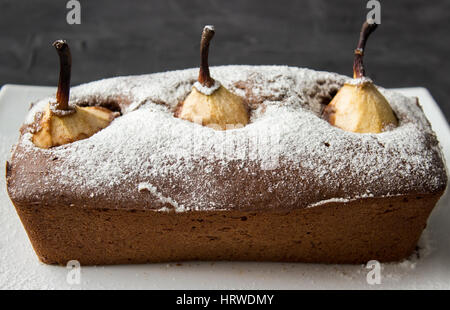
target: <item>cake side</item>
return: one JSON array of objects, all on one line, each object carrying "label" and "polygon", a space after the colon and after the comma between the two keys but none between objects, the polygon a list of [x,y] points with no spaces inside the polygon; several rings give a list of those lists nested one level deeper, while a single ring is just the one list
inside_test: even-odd
[{"label": "cake side", "polygon": [[320,117],[321,111],[347,78],[330,73],[298,68],[274,66],[227,66],[212,68],[212,72],[231,91],[245,98],[251,113],[251,123],[243,128],[221,132],[172,117],[177,105],[189,92],[195,80],[197,71],[193,69],[139,76],[114,78],[82,85],[72,90],[72,101],[77,104],[113,107],[122,113],[111,125],[88,139],[48,150],[38,149],[30,141],[30,126],[49,99],[37,102],[28,116],[20,138],[7,165],[8,192],[14,203],[22,205],[44,202],[50,205],[76,205],[89,208],[100,202],[112,209],[132,209],[170,211],[267,210],[290,210],[315,205],[320,208],[320,202],[335,199],[350,201],[362,198],[431,194],[441,195],[447,184],[445,166],[437,139],[415,98],[408,98],[391,91],[379,89],[387,98],[400,122],[399,127],[380,134],[356,134],[333,127]]},{"label": "cake side", "polygon": [[92,203],[88,208],[77,205],[16,204],[17,210],[39,259],[44,263],[65,265],[69,260],[77,260],[83,265],[96,265],[159,262],[174,262],[194,260],[211,260],[304,262],[323,263],[365,263],[374,259],[381,262],[398,261],[408,257],[414,250],[431,211],[440,195],[425,195],[384,198],[366,198],[348,202],[327,202],[320,207],[278,211],[195,211],[179,213],[155,212],[147,209],[141,210],[111,209],[107,203],[101,204]]}]

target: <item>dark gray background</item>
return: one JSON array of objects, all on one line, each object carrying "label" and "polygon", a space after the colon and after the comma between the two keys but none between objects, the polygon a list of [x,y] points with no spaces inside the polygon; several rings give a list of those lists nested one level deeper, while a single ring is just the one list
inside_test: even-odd
[{"label": "dark gray background", "polygon": [[[198,48],[201,30],[204,24],[215,24],[216,36],[212,45],[210,61],[211,65],[233,64],[283,64],[337,72],[351,76],[353,53],[361,24],[367,13],[366,0],[342,0],[336,1],[314,0],[307,1],[293,0],[270,1],[254,0],[205,0],[131,1],[81,0],[82,10],[82,25],[70,25],[66,23],[66,1],[45,0],[35,1],[0,0],[0,85],[11,83],[42,85],[56,85],[58,68],[57,56],[50,44],[56,39],[63,38],[68,40],[73,54],[73,85],[110,76],[140,74],[198,66]],[[450,27],[450,1],[397,0],[393,1],[382,1],[382,18],[380,27],[369,41],[366,56],[366,66],[368,74],[376,83],[385,87],[400,87],[423,86],[430,90],[449,120],[450,116],[450,66],[448,60],[450,53],[449,31]]]}]

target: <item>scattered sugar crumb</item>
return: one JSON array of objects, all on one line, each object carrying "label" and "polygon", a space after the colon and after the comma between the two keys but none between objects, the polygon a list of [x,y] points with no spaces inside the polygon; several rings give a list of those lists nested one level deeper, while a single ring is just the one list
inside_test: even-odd
[{"label": "scattered sugar crumb", "polygon": [[[159,192],[156,187],[149,183],[144,182],[139,184],[138,189],[141,192],[147,190],[158,198],[160,202],[164,203],[168,203],[174,207],[176,212],[179,212],[184,211],[184,207],[179,205],[178,203],[171,198],[170,197],[166,197]],[[168,212],[169,210],[168,208],[164,207],[157,210],[159,211]]]}]

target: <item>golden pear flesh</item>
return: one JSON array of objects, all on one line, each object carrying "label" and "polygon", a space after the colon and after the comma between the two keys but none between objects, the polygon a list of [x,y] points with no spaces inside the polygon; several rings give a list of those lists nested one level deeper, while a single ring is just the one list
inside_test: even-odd
[{"label": "golden pear flesh", "polygon": [[211,94],[207,95],[199,91],[194,87],[183,103],[177,115],[179,118],[213,128],[219,130],[223,130],[242,127],[248,123],[249,119],[247,108],[245,106],[242,98],[230,92],[225,87],[221,86]]},{"label": "golden pear flesh", "polygon": [[45,149],[70,143],[80,140],[88,138],[109,125],[114,118],[116,117],[117,113],[101,107],[80,107],[76,106],[74,111],[65,115],[53,112],[49,104],[44,113],[40,122],[40,126],[37,132],[33,134],[32,142],[38,147]]},{"label": "golden pear flesh", "polygon": [[359,133],[380,133],[390,128],[398,126],[398,122],[389,104],[385,98],[377,89],[372,82],[364,82],[366,83],[348,84],[344,85],[325,109],[324,116],[331,124],[344,130]]}]

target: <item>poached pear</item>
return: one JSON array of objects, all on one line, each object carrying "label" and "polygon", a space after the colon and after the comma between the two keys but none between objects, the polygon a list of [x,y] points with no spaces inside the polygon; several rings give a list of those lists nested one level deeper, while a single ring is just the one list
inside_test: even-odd
[{"label": "poached pear", "polygon": [[71,55],[69,47],[66,41],[62,40],[57,40],[53,44],[58,53],[60,61],[60,72],[57,92],[56,95],[56,102],[50,102],[47,106],[41,118],[37,131],[33,134],[32,141],[37,147],[44,148],[49,148],[66,144],[90,137],[102,129],[108,126],[118,114],[102,107],[87,107],[69,106],[70,83],[71,71]]},{"label": "poached pear", "polygon": [[194,85],[191,92],[178,108],[176,116],[183,119],[219,130],[231,129],[245,126],[249,120],[248,111],[242,98],[232,93],[210,76],[208,61],[209,44],[215,33],[214,26],[205,26],[202,33],[200,52],[201,54],[201,63],[199,73],[198,80]]},{"label": "poached pear", "polygon": [[344,85],[324,110],[324,116],[331,125],[338,127],[344,130],[359,133],[379,133],[391,128],[398,126],[398,121],[394,114],[391,107],[386,99],[378,90],[371,80],[365,76],[365,72],[363,64],[363,59],[366,42],[371,33],[377,28],[377,24],[367,21],[363,24],[358,45],[355,51],[355,56],[353,68],[353,79]]}]

